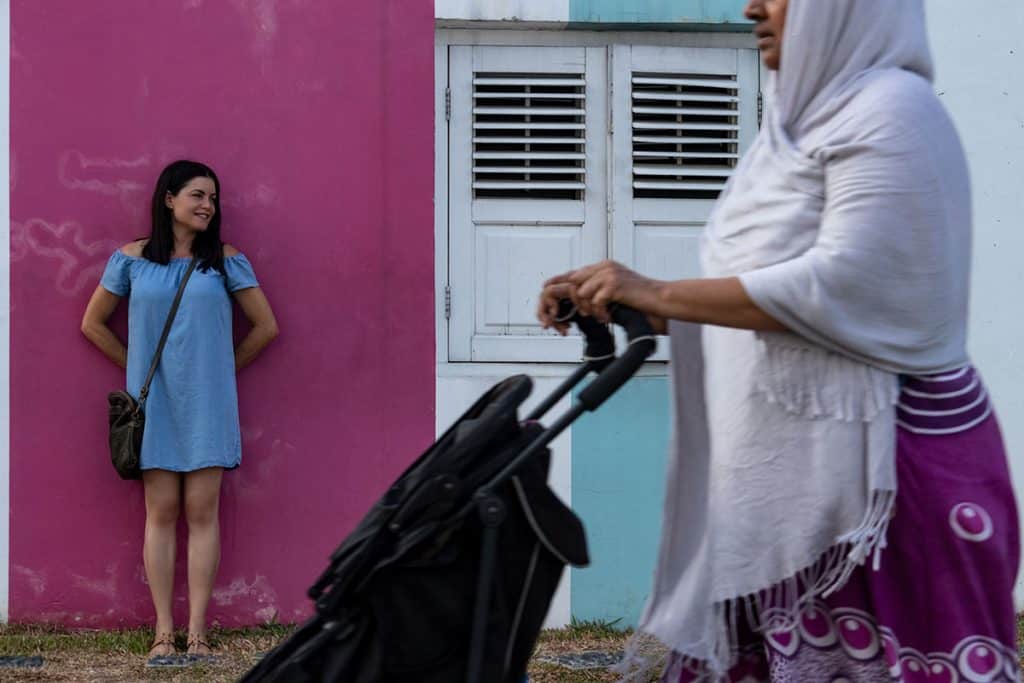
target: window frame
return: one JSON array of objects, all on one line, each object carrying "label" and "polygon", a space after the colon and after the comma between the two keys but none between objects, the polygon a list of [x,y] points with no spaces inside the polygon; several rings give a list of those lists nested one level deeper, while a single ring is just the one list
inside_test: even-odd
[{"label": "window frame", "polygon": [[[436,360],[439,365],[467,366],[478,365],[552,365],[559,362],[540,359],[500,361],[449,360],[450,322],[448,315],[452,293],[449,289],[451,246],[449,242],[450,197],[449,174],[450,168],[449,109],[450,105],[449,76],[449,48],[456,46],[561,47],[609,47],[621,44],[636,46],[704,48],[756,49],[756,42],[745,26],[737,26],[737,32],[707,32],[540,30],[525,27],[521,29],[493,29],[439,28],[435,35],[435,254],[435,308]],[[608,165],[612,163],[612,154],[609,146]],[[609,235],[609,249],[615,236]],[[612,172],[609,168],[608,178],[611,183]],[[665,358],[664,349],[657,356]],[[609,102],[616,96],[610,93]],[[762,68],[760,82],[764,82]]]}]

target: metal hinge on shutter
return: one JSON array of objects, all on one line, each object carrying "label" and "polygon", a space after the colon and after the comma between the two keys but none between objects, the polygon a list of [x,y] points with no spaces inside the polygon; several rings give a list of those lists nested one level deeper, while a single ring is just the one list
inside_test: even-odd
[{"label": "metal hinge on shutter", "polygon": [[450,86],[445,88],[445,117],[446,121],[450,121],[451,115],[451,90]]},{"label": "metal hinge on shutter", "polygon": [[451,291],[450,286],[446,285],[444,293],[445,317],[446,320],[450,320],[451,314]]}]

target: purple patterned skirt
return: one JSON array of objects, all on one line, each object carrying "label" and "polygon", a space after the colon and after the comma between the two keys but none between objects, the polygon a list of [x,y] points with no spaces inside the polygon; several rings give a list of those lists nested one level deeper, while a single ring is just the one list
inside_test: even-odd
[{"label": "purple patterned skirt", "polygon": [[[973,367],[942,375],[905,379],[898,409],[897,473],[899,492],[879,570],[861,566],[839,592],[803,607],[795,624],[761,635],[743,635],[739,661],[726,680],[738,683],[860,683],[864,682],[995,683],[1019,680],[1013,590],[1020,556],[1017,512],[1001,435],[985,390]],[[669,667],[672,683],[709,680],[706,672],[676,656]]]}]

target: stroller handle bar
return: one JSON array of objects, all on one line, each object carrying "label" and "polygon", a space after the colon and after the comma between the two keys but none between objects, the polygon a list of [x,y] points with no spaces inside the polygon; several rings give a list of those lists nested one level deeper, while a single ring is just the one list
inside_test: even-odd
[{"label": "stroller handle bar", "polygon": [[488,498],[490,492],[506,481],[527,461],[551,442],[585,412],[594,411],[632,377],[656,348],[656,337],[646,315],[627,306],[616,305],[610,309],[612,321],[625,329],[629,346],[617,358],[614,353],[615,343],[608,326],[591,317],[581,315],[570,300],[561,300],[559,306],[557,321],[576,324],[586,338],[585,362],[537,407],[527,416],[526,421],[538,420],[592,371],[598,372],[597,376],[580,392],[572,406],[527,447],[477,491],[473,501],[466,503],[468,507]]},{"label": "stroller handle bar", "polygon": [[588,371],[601,372],[615,360],[615,344],[614,339],[607,325],[601,323],[595,318],[581,314],[571,300],[564,299],[559,302],[559,308],[556,321],[562,323],[573,323],[583,335],[585,342],[583,358],[588,367]]},{"label": "stroller handle bar", "polygon": [[588,411],[594,411],[634,375],[656,348],[656,337],[646,315],[628,306],[616,305],[611,308],[612,321],[625,329],[629,345],[622,354],[615,358],[614,340],[607,327],[591,317],[581,315],[571,301],[564,300],[560,302],[558,321],[575,323],[586,339],[584,358],[599,374],[578,396],[579,403]]}]

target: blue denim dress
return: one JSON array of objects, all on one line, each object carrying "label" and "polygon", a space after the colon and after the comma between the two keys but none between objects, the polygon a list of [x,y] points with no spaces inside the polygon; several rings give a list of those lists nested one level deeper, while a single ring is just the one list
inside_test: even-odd
[{"label": "blue denim dress", "polygon": [[[144,408],[146,419],[141,455],[141,468],[186,472],[209,467],[236,468],[242,460],[233,346],[231,292],[259,286],[249,261],[241,253],[223,258],[226,275],[212,269],[203,272],[196,268],[187,284]],[[174,297],[189,264],[189,258],[173,259],[166,266],[116,251],[109,259],[100,285],[115,295],[129,298],[129,329],[127,371],[127,392],[138,398]]]}]

